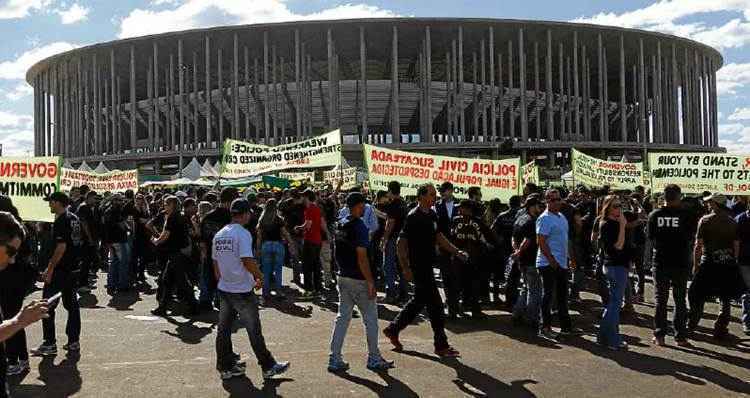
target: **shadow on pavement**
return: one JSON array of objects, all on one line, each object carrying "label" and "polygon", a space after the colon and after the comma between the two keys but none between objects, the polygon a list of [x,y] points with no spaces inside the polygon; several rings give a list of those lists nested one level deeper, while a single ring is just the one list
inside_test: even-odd
[{"label": "shadow on pavement", "polygon": [[204,337],[212,333],[214,325],[207,327],[198,326],[194,325],[195,319],[190,319],[184,322],[180,322],[169,316],[163,317],[171,324],[177,326],[174,331],[162,330],[162,333],[179,338],[183,343],[190,344],[199,344]]},{"label": "shadow on pavement", "polygon": [[244,376],[223,381],[222,385],[225,391],[229,393],[229,397],[233,397],[237,398],[242,397],[280,397],[277,392],[278,386],[285,382],[289,382],[294,381],[294,379],[288,378],[283,378],[264,380],[261,390],[255,387],[251,380]]},{"label": "shadow on pavement", "polygon": [[119,311],[132,311],[131,306],[137,302],[141,300],[139,292],[135,290],[130,290],[126,292],[120,292],[111,297],[109,303],[106,305]]},{"label": "shadow on pavement", "polygon": [[414,351],[405,350],[400,353],[427,360],[439,363],[454,369],[456,373],[456,378],[452,381],[464,394],[475,397],[499,396],[506,397],[537,397],[525,387],[528,384],[537,384],[538,382],[530,379],[518,380],[513,381],[509,384],[504,383],[490,375],[474,368],[464,364],[457,358],[449,358],[441,359],[438,357]]},{"label": "shadow on pavement", "polygon": [[80,353],[70,353],[57,365],[54,364],[55,356],[43,357],[38,368],[39,375],[38,379],[44,383],[44,386],[32,385],[19,385],[12,390],[15,397],[68,397],[75,394],[80,391],[82,384],[82,379],[79,371],[77,365],[80,359]]},{"label": "shadow on pavement", "polygon": [[419,395],[405,384],[390,375],[386,371],[376,372],[387,385],[380,384],[368,379],[363,378],[344,372],[334,373],[334,375],[341,378],[369,389],[379,397],[419,397]]}]

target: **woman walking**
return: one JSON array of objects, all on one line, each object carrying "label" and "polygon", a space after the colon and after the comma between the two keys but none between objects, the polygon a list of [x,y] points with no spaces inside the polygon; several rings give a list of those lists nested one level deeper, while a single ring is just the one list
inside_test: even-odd
[{"label": "woman walking", "polygon": [[627,221],[621,210],[621,200],[616,196],[610,195],[605,198],[600,215],[599,242],[600,248],[603,254],[603,264],[604,274],[608,283],[609,298],[600,325],[597,342],[614,350],[627,349],[627,344],[623,341],[619,333],[620,311],[628,276],[629,255],[626,249],[625,238]]},{"label": "woman walking", "polygon": [[269,199],[266,203],[258,222],[256,250],[260,255],[261,269],[264,275],[264,280],[268,282],[263,284],[262,293],[264,306],[271,297],[272,284],[276,294],[276,298],[283,300],[284,296],[281,292],[282,284],[282,267],[284,263],[286,252],[283,240],[290,242],[290,237],[285,227],[284,221],[279,215],[277,209],[277,203],[275,199]]}]

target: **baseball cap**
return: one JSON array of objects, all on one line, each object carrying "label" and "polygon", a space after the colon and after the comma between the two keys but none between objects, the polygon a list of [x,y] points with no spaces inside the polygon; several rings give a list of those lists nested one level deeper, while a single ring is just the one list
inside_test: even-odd
[{"label": "baseball cap", "polygon": [[365,203],[365,196],[358,192],[353,192],[349,194],[348,194],[346,198],[346,203],[347,207],[351,208],[361,203]]},{"label": "baseball cap", "polygon": [[718,204],[718,205],[725,206],[727,201],[727,197],[725,195],[716,193],[717,194],[712,194],[704,197],[703,200],[705,202],[712,201]]},{"label": "baseball cap", "polygon": [[538,195],[534,194],[532,194],[527,197],[523,204],[523,208],[528,208],[534,206],[539,205],[542,203]]},{"label": "baseball cap", "polygon": [[47,202],[55,201],[60,203],[64,205],[68,205],[70,202],[68,195],[62,192],[55,192],[51,194],[44,198],[44,201],[49,201]]},{"label": "baseball cap", "polygon": [[249,202],[246,199],[240,198],[233,200],[230,207],[230,212],[233,214],[240,214],[250,212],[251,207]]},{"label": "baseball cap", "polygon": [[178,198],[182,199],[188,196],[184,191],[177,191],[174,196],[176,196]]}]

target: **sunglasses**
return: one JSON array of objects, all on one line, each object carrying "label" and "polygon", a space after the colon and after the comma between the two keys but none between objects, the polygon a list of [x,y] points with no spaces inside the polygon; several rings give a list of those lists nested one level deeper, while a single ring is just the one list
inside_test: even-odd
[{"label": "sunglasses", "polygon": [[6,249],[6,253],[8,257],[12,258],[16,256],[18,252],[19,249],[11,245],[7,244],[3,244],[3,245]]}]

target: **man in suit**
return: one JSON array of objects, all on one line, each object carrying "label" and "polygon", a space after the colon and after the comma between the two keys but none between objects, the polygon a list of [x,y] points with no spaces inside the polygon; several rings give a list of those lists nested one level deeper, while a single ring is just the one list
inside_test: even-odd
[{"label": "man in suit", "polygon": [[[438,262],[445,291],[448,310],[448,320],[455,320],[460,313],[459,306],[460,280],[459,268],[454,264],[449,253],[440,250],[438,258]],[[450,236],[453,217],[457,215],[453,184],[446,181],[440,185],[439,190],[441,198],[435,206],[435,210],[438,217],[438,231],[445,236]]]}]

